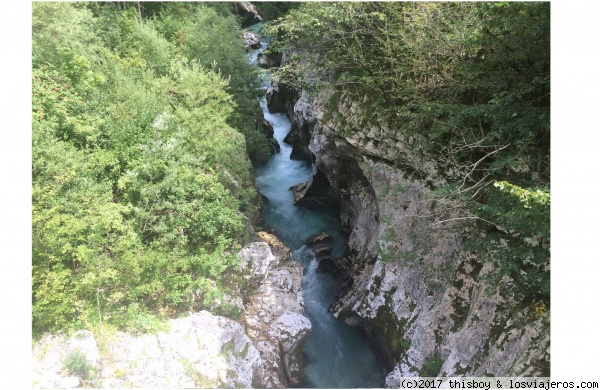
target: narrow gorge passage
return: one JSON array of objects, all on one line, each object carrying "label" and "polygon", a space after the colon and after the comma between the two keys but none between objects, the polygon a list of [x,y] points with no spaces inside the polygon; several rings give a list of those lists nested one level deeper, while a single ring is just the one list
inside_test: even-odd
[{"label": "narrow gorge passage", "polygon": [[[263,216],[269,225],[293,252],[292,258],[304,264],[304,273],[302,287],[304,292],[305,314],[312,322],[312,331],[304,346],[304,380],[300,387],[331,388],[382,387],[387,373],[382,362],[374,353],[358,328],[350,326],[334,317],[327,310],[335,299],[340,286],[330,275],[316,272],[317,262],[311,251],[304,244],[306,239],[313,234],[324,232],[331,234],[334,238],[332,254],[339,257],[343,254],[346,238],[341,232],[339,215],[331,209],[312,207],[298,207],[293,204],[293,195],[289,187],[307,180],[313,171],[309,161],[290,160],[292,147],[282,142],[292,126],[286,114],[269,114],[265,97],[260,100],[265,119],[273,125],[274,135],[281,147],[280,153],[276,153],[263,165],[255,168],[256,183],[259,191],[268,198],[263,210]],[[263,47],[249,55],[249,61],[256,63],[257,54],[266,48],[263,42]]]}]

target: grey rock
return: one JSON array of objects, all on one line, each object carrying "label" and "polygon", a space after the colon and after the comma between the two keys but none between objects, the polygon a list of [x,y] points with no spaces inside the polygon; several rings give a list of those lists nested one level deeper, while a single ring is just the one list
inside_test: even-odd
[{"label": "grey rock", "polygon": [[250,2],[237,2],[233,4],[235,13],[242,18],[242,22],[241,27],[247,27],[257,23],[263,20],[257,11],[254,5]]},{"label": "grey rock", "polygon": [[[273,248],[274,253],[278,255],[271,264],[271,269],[253,294],[247,298],[244,320],[247,332],[258,347],[263,362],[259,368],[255,383],[258,387],[279,388],[298,385],[301,378],[303,369],[302,360],[302,346],[311,329],[310,321],[303,315],[304,303],[301,287],[303,268],[300,263],[293,261],[289,258],[290,252],[275,236],[260,232],[261,238],[268,242],[267,249]],[[262,256],[270,259],[269,255]]]},{"label": "grey rock", "polygon": [[90,363],[96,364],[97,372],[91,380],[100,387],[239,387],[251,387],[255,367],[260,363],[260,354],[239,323],[226,318],[215,316],[205,310],[187,317],[169,321],[170,328],[169,332],[159,332],[155,335],[146,334],[135,336],[119,332],[105,337],[104,355],[102,359],[102,370],[98,370],[99,356],[93,335],[89,332],[79,332],[72,337],[60,336],[49,336],[41,340],[34,346],[34,380],[40,388],[59,387],[75,387],[79,385],[79,378],[67,377],[60,363],[70,351],[78,349],[84,353]]},{"label": "grey rock", "polygon": [[262,118],[256,121],[256,128],[269,139],[273,138],[274,134],[274,130],[272,124],[267,121],[266,119]]},{"label": "grey rock", "polygon": [[279,66],[279,64],[271,58],[268,54],[263,53],[259,53],[257,57],[257,65],[262,68],[267,69]]},{"label": "grey rock", "polygon": [[277,259],[272,254],[268,244],[264,242],[254,242],[243,248],[238,254],[242,261],[241,265],[241,269],[244,270],[247,278],[251,278],[255,283],[262,283],[266,278],[270,269],[274,267],[277,263]]},{"label": "grey rock", "polygon": [[[548,314],[543,314],[534,320],[523,317],[517,310],[507,315],[511,302],[495,294],[485,294],[488,287],[483,276],[494,270],[481,266],[480,260],[461,250],[462,237],[478,232],[477,228],[466,221],[446,224],[444,228],[432,228],[432,218],[422,217],[442,212],[447,219],[462,216],[451,202],[437,203],[431,200],[430,188],[443,186],[445,182],[465,174],[456,170],[440,169],[434,158],[425,154],[418,146],[421,141],[418,134],[408,136],[392,130],[384,117],[365,104],[362,99],[342,93],[336,108],[325,113],[324,107],[332,94],[332,90],[323,90],[312,96],[301,90],[293,106],[292,127],[294,134],[304,134],[303,139],[315,157],[314,164],[325,176],[339,200],[342,226],[349,234],[347,255],[335,263],[343,266],[346,292],[332,307],[334,315],[353,325],[362,326],[379,335],[390,355],[395,368],[388,376],[387,385],[395,388],[397,378],[416,374],[427,359],[435,355],[444,361],[442,371],[448,375],[483,376],[537,375],[548,374],[549,350]],[[312,183],[308,181],[295,189],[295,200],[301,200],[311,189]],[[520,316],[517,327],[513,321]]]},{"label": "grey rock", "polygon": [[303,376],[303,360],[302,347],[305,339],[309,334],[311,330],[311,324],[309,319],[299,313],[286,311],[275,321],[268,333],[273,340],[278,340],[281,351],[283,355],[283,362],[285,375],[288,380],[290,386],[298,386]]},{"label": "grey rock", "polygon": [[70,354],[75,353],[81,353],[90,366],[93,371],[98,371],[100,358],[98,347],[92,333],[85,330],[81,330],[74,333],[72,337],[67,337],[63,335],[46,335],[35,344],[33,348],[33,380],[35,387],[42,388],[65,388],[78,387],[80,378],[67,376],[69,375],[65,361]]},{"label": "grey rock", "polygon": [[253,49],[257,49],[261,48],[261,44],[258,36],[252,33],[248,32],[243,32],[243,37],[244,45],[249,47]]},{"label": "grey rock", "polygon": [[314,204],[319,206],[337,209],[339,208],[339,201],[335,192],[325,175],[313,164],[313,173],[306,181],[290,187],[290,189],[294,195],[294,204]]},{"label": "grey rock", "polygon": [[293,135],[294,137],[293,131],[290,131],[285,137],[283,140],[283,142],[289,145],[293,145]]},{"label": "grey rock", "polygon": [[271,142],[271,147],[272,153],[280,153],[281,149],[281,147],[277,140],[276,139],[272,139]]},{"label": "grey rock", "polygon": [[[310,320],[302,315],[304,303],[301,288],[303,266],[289,259],[289,250],[274,236],[261,231],[260,235],[266,242],[253,243],[240,250],[241,268],[246,271],[249,281],[257,287],[244,304],[238,291],[222,298],[237,307],[242,313],[241,320],[245,326],[228,318],[217,316],[205,311],[169,321],[167,330],[153,334],[132,335],[121,332],[102,335],[103,355],[101,357],[94,335],[88,331],[80,331],[69,337],[62,335],[47,335],[33,346],[33,383],[35,388],[70,388],[88,384],[105,388],[139,387],[146,388],[188,388],[192,387],[225,388],[280,388],[298,384],[302,374],[302,345],[311,328]],[[64,364],[65,356],[74,351],[81,352],[94,370],[86,381],[69,375]]]},{"label": "grey rock", "polygon": [[293,99],[294,93],[288,86],[281,84],[274,83],[267,88],[265,95],[267,103],[267,107],[270,113],[287,113],[287,102]]}]

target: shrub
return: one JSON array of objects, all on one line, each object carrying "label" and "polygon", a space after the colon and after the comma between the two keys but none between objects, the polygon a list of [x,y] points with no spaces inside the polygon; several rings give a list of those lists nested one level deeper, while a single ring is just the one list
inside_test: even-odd
[{"label": "shrub", "polygon": [[69,374],[76,376],[83,380],[88,380],[93,376],[94,370],[92,365],[87,359],[84,353],[80,350],[76,348],[66,356],[63,362],[65,368]]},{"label": "shrub", "polygon": [[436,377],[439,373],[442,367],[443,361],[439,356],[433,355],[425,360],[422,367],[419,371],[419,375],[422,377]]}]

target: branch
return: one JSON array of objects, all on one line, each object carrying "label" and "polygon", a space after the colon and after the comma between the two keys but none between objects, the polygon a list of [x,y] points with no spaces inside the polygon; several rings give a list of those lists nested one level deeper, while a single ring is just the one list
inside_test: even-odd
[{"label": "branch", "polygon": [[472,165],[472,169],[467,173],[463,179],[462,183],[458,190],[462,189],[466,183],[467,178],[469,177],[480,163],[488,157],[510,146],[510,143],[502,147],[491,152],[487,154]]},{"label": "branch", "polygon": [[[470,187],[466,189],[461,191],[453,192],[449,195],[453,196],[456,196],[469,191],[473,189],[479,185],[479,184],[490,176],[490,174],[488,173],[480,180],[477,183]],[[478,189],[477,193],[479,191]],[[484,185],[483,187],[485,187]],[[462,186],[461,187],[462,189]]]},{"label": "branch", "polygon": [[470,216],[466,217],[458,217],[440,221],[437,222],[432,224],[432,225],[436,225],[447,222],[455,220],[475,219],[480,220],[481,220],[490,224],[496,226],[496,224],[492,222],[482,218],[474,216]]}]

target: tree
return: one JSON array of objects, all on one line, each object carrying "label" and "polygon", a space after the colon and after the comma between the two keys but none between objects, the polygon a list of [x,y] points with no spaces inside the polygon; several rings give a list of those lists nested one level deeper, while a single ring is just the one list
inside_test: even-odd
[{"label": "tree", "polygon": [[[144,20],[132,7],[119,8],[109,3],[36,3],[33,7],[32,141],[32,310],[34,334],[98,325],[115,326],[134,331],[148,331],[159,322],[152,316],[207,307],[235,278],[238,247],[247,241],[248,222],[256,213],[255,201],[257,194],[252,181],[252,168],[247,156],[244,136],[233,126],[237,103],[231,92],[235,80],[225,80],[224,74],[185,58],[181,47],[165,38],[158,26],[161,22]],[[243,57],[243,52],[229,50],[227,55]],[[220,36],[206,36],[218,43]],[[179,9],[179,4],[163,6]]]},{"label": "tree", "polygon": [[[338,123],[362,123],[366,128],[375,122],[390,130],[379,134],[372,142],[395,144],[397,139],[412,140],[412,150],[420,159],[432,162],[447,184],[427,191],[438,204],[452,204],[453,210],[460,209],[465,217],[449,219],[443,206],[429,217],[433,228],[442,228],[452,221],[477,221],[488,238],[474,237],[474,248],[494,247],[494,256],[482,256],[482,261],[493,261],[499,269],[498,275],[510,276],[525,292],[516,299],[549,299],[549,230],[550,55],[550,8],[548,3],[418,3],[386,2],[372,3],[325,3],[305,3],[272,24],[268,33],[278,37],[274,45],[276,50],[285,51],[289,62],[279,73],[279,81],[300,88],[316,89],[327,88],[332,92],[323,117]],[[548,204],[526,207],[511,197],[517,189],[523,193],[548,194]],[[425,176],[419,165],[406,160],[400,150],[397,155],[383,158],[388,163]],[[364,118],[348,120],[340,102],[351,101],[364,107]],[[345,125],[342,129],[331,129],[343,137],[363,130],[362,126]],[[377,120],[368,116],[376,106]],[[493,183],[505,183],[496,189]]]}]

